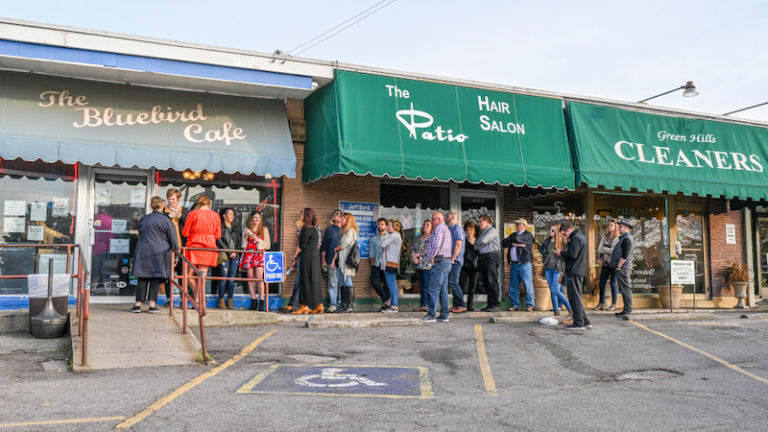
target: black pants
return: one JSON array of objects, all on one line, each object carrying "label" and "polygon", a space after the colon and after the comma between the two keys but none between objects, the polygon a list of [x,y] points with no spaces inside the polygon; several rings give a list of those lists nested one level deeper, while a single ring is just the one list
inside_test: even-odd
[{"label": "black pants", "polygon": [[582,327],[590,324],[590,321],[585,311],[581,298],[581,293],[584,283],[584,275],[576,275],[566,274],[566,283],[568,299],[571,305],[572,315],[574,324],[572,325]]},{"label": "black pants", "polygon": [[136,302],[143,302],[147,300],[147,296],[149,301],[154,302],[157,300],[159,287],[166,281],[166,279],[156,278],[139,278],[136,290]]},{"label": "black pants", "polygon": [[488,307],[500,307],[500,290],[498,282],[498,275],[499,255],[498,251],[485,254],[479,254],[479,263],[481,279],[486,290]]},{"label": "black pants", "polygon": [[387,303],[390,299],[390,292],[388,287],[386,283],[384,271],[378,267],[374,267],[371,269],[370,280],[371,286],[380,298],[383,303]]},{"label": "black pants", "polygon": [[632,314],[633,298],[631,283],[631,270],[627,269],[628,270],[619,270],[615,271],[618,287],[622,297],[624,305],[623,308],[623,312],[627,314]]},{"label": "black pants", "polygon": [[463,293],[467,295],[466,307],[469,309],[473,309],[473,297],[476,289],[479,273],[477,270],[471,270],[465,267],[461,271],[459,279],[459,284]]}]

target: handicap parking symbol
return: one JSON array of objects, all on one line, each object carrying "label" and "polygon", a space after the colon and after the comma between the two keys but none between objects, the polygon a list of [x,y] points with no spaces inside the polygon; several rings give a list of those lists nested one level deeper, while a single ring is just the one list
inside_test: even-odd
[{"label": "handicap parking symbol", "polygon": [[283,394],[306,395],[373,397],[396,398],[431,398],[433,393],[428,369],[419,367],[354,366],[334,365],[275,365],[255,376],[238,390],[237,394]]},{"label": "handicap parking symbol", "polygon": [[264,279],[265,283],[279,283],[284,281],[284,256],[283,252],[265,252],[264,257],[264,266],[265,270],[264,275]]}]

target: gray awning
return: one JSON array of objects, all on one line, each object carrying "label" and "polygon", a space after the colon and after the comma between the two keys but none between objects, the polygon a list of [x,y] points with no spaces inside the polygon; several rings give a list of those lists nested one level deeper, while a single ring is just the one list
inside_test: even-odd
[{"label": "gray awning", "polygon": [[111,84],[21,73],[0,72],[0,158],[54,161],[112,166],[186,170],[233,173],[295,177],[296,160],[283,102],[278,100],[238,97]]}]

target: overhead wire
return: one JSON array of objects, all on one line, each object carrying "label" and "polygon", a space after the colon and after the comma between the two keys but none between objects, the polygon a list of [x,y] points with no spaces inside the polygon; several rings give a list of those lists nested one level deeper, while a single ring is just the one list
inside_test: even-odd
[{"label": "overhead wire", "polygon": [[[371,6],[351,17],[341,23],[286,52],[285,56],[298,55],[314,47],[336,35],[366,18],[367,18],[383,9],[396,1],[397,0],[382,0]],[[300,48],[300,51],[293,53]]]}]

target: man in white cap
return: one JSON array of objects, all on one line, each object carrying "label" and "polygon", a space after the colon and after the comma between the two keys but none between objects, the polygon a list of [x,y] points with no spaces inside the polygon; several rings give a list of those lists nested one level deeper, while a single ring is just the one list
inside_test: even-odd
[{"label": "man in white cap", "polygon": [[617,280],[618,288],[622,296],[624,305],[622,311],[615,315],[628,321],[631,317],[633,300],[631,286],[631,275],[633,268],[633,258],[634,240],[631,231],[633,227],[632,222],[624,218],[619,218],[618,223],[620,236],[617,244],[614,248],[611,256],[610,267],[614,268]]},{"label": "man in white cap", "polygon": [[532,266],[534,237],[532,233],[527,230],[527,221],[522,218],[515,220],[516,231],[503,240],[501,244],[503,248],[509,248],[510,274],[509,288],[510,306],[510,310],[520,310],[520,296],[519,285],[522,280],[526,291],[526,311],[533,311],[534,303],[534,292]]}]

